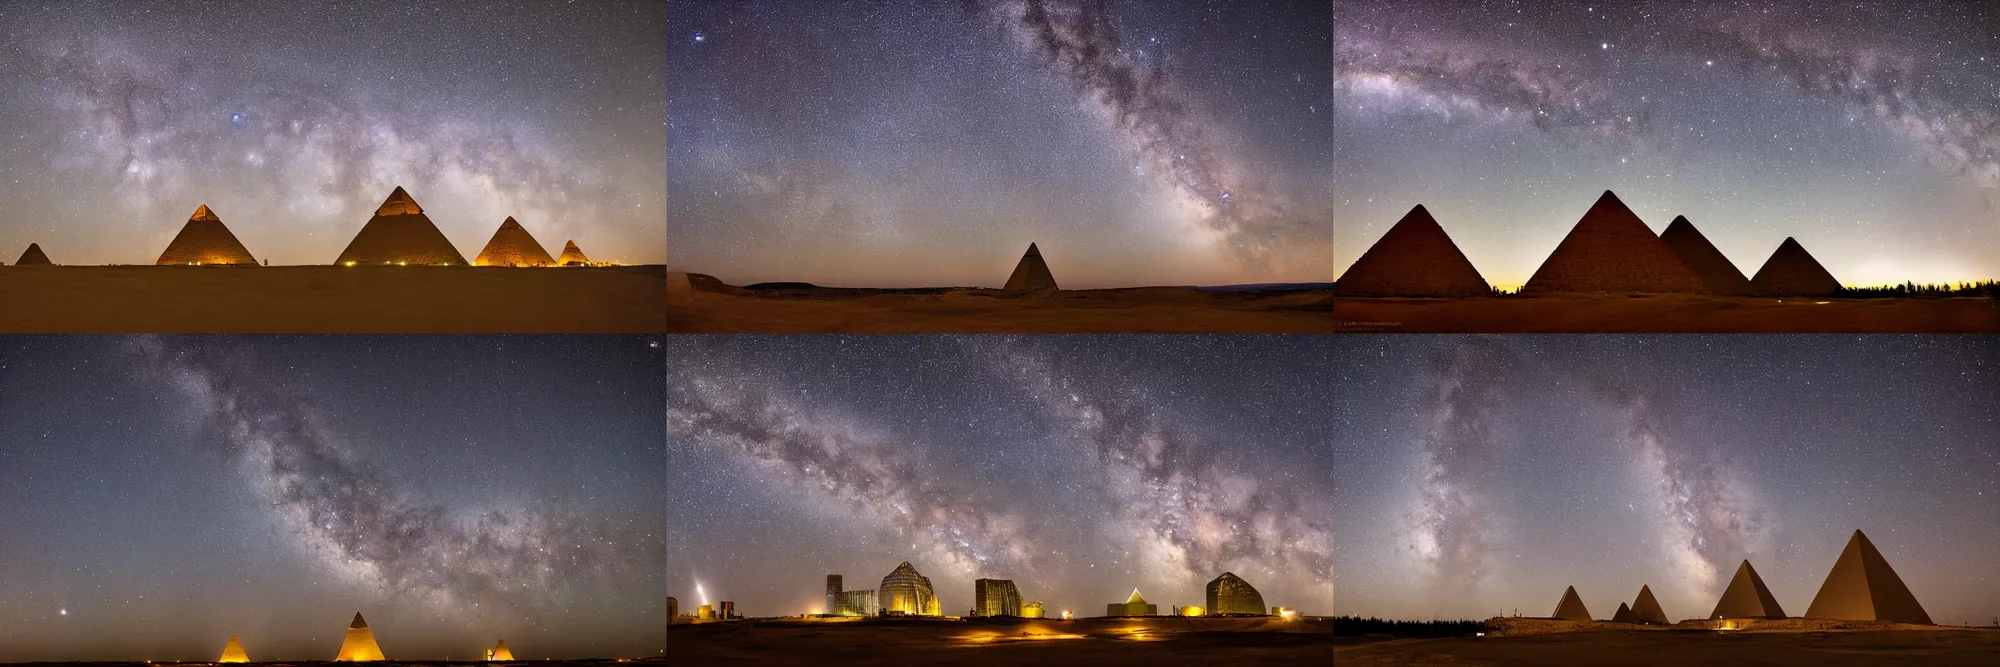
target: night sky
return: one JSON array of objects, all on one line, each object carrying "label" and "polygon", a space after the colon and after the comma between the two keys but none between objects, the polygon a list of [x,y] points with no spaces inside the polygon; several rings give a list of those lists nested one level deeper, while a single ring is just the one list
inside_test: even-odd
[{"label": "night sky", "polygon": [[1337,12],[1334,134],[1338,137],[1335,271],[1343,271],[1412,206],[1424,203],[1489,282],[1506,289],[1522,285],[1604,189],[1614,190],[1656,232],[1685,214],[1748,278],[1787,237],[1794,237],[1838,279],[1849,286],[2000,278],[2000,30],[2000,4],[1971,2],[1501,2],[1340,0]]},{"label": "night sky", "polygon": [[1105,0],[823,1],[668,2],[670,263],[736,284],[789,279],[841,286],[1001,285],[1030,242],[1035,242],[1064,287],[1328,281],[1332,219],[1331,6],[1326,0],[1212,1]]},{"label": "night sky", "polygon": [[0,339],[0,660],[214,660],[231,634],[258,660],[330,660],[356,611],[363,613],[388,657],[408,659],[471,659],[503,637],[518,658],[650,656],[658,649],[663,610],[662,352],[651,339],[612,337],[244,337],[168,338],[74,336]]},{"label": "night sky", "polygon": [[1748,557],[1787,613],[1803,615],[1855,528],[1867,535],[1937,623],[1989,623],[2000,611],[2000,577],[1992,568],[2000,534],[2000,344],[1993,337],[1629,336],[1496,337],[1344,336],[1332,339],[1329,372],[1335,391],[1336,613],[1406,618],[1487,618],[1503,612],[1546,617],[1571,584],[1596,618],[1606,618],[1648,584],[1671,619],[1708,615],[1741,560]]},{"label": "night sky", "polygon": [[646,1],[241,3],[160,1],[154,2],[10,2],[0,9],[0,207],[0,261],[11,262],[32,241],[60,264],[152,263],[197,207],[206,202],[256,257],[277,264],[330,264],[396,185],[404,186],[466,258],[474,256],[507,216],[515,217],[553,254],[572,238],[594,259],[657,264],[665,260],[664,5]]},{"label": "night sky", "polygon": [[669,342],[667,587],[687,611],[703,601],[731,600],[748,617],[824,612],[825,574],[843,574],[847,589],[878,589],[881,578],[905,560],[930,578],[946,615],[967,614],[976,577],[1013,579],[1025,600],[1043,602],[1049,615],[1100,616],[1107,602],[1123,602],[1136,587],[1165,614],[1174,605],[1204,605],[1204,585],[1229,570],[1258,587],[1267,606],[1290,606],[1306,614],[1326,613],[1331,604],[1333,435],[1329,418],[1331,346],[1313,337],[1198,336],[702,337]]}]

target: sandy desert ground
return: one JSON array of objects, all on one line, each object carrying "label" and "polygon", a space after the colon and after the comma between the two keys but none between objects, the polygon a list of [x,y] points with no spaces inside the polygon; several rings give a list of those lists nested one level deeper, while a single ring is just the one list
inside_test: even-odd
[{"label": "sandy desert ground", "polygon": [[[649,665],[664,665],[668,662],[661,656],[639,659],[629,659],[536,660],[502,664],[528,663],[541,667],[605,667]],[[98,662],[45,662],[0,663],[19,666],[40,665],[67,667],[165,667],[177,665],[195,666],[200,665],[212,666],[218,664],[213,662],[164,662],[160,661],[140,662]],[[259,661],[250,664],[268,665],[274,667],[329,667],[350,666],[355,663],[324,661]],[[414,661],[388,660],[372,663],[386,667],[400,665],[421,665],[441,667],[448,665],[485,664],[477,661],[464,660],[442,661]]]},{"label": "sandy desert ground", "polygon": [[758,621],[673,625],[668,632],[667,658],[675,664],[811,665],[1089,665],[1093,667],[1191,665],[1327,665],[1333,641],[1329,620],[1147,618],[1143,619],[973,619],[965,621],[821,622]]},{"label": "sandy desert ground", "polygon": [[666,331],[664,266],[573,268],[264,266],[252,267],[112,266],[0,266],[0,333],[649,333]]},{"label": "sandy desert ground", "polygon": [[1741,298],[1689,295],[1651,295],[1643,296],[1549,296],[1459,299],[1339,298],[1332,301],[1338,331],[1358,333],[1810,333],[2000,333],[2000,300],[1976,297],[1933,299],[1811,299]]},{"label": "sandy desert ground", "polygon": [[675,273],[669,282],[669,321],[673,331],[694,333],[1333,333],[1330,290],[1267,292],[1210,292],[1187,287],[1163,287],[1045,292],[1017,294],[985,289],[918,290],[886,290],[823,288],[748,290],[723,284],[705,275]]},{"label": "sandy desert ground", "polygon": [[1335,638],[1334,663],[1342,667],[1388,665],[1535,665],[1557,667],[1572,665],[1614,665],[1680,667],[1691,665],[1803,665],[1811,667],[1840,667],[1870,665],[1990,666],[2000,663],[2000,629],[1936,629],[1797,631],[1611,630],[1501,637],[1432,639]]}]

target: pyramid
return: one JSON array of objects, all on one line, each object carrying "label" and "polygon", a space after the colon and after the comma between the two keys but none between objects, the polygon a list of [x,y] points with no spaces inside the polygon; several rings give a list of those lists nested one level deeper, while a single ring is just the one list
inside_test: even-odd
[{"label": "pyramid", "polygon": [[45,253],[39,248],[38,244],[31,243],[17,261],[15,265],[51,265],[53,264]]},{"label": "pyramid", "polygon": [[379,661],[385,658],[361,614],[357,613],[352,621],[336,657],[334,661]]},{"label": "pyramid", "polygon": [[1413,208],[1367,250],[1334,284],[1335,295],[1373,297],[1454,297],[1487,296],[1491,288],[1422,204]]},{"label": "pyramid", "polygon": [[572,240],[568,240],[556,262],[561,265],[579,265],[588,264],[590,261]]},{"label": "pyramid", "polygon": [[1010,291],[1028,291],[1059,290],[1057,284],[1035,243],[1031,244],[1009,277],[1003,289]]},{"label": "pyramid", "polygon": [[218,662],[225,663],[246,663],[250,662],[237,637],[232,635],[227,642]]},{"label": "pyramid", "polygon": [[555,260],[551,258],[531,234],[512,217],[508,217],[501,225],[473,262],[474,266],[543,266],[555,264]]},{"label": "pyramid", "polygon": [[1670,624],[1669,620],[1648,586],[1642,585],[1642,589],[1638,594],[1632,606],[1632,613],[1636,623],[1663,624]]},{"label": "pyramid", "polygon": [[1932,620],[1880,553],[1861,531],[1856,530],[1841,554],[1806,612],[1805,617],[1850,620],[1874,620],[1929,625]]},{"label": "pyramid", "polygon": [[1610,620],[1614,622],[1637,623],[1636,618],[1631,610],[1625,603],[1621,602],[1619,607]]},{"label": "pyramid", "polygon": [[488,661],[512,661],[514,658],[502,639],[498,641],[497,647],[488,651]]},{"label": "pyramid", "polygon": [[1735,618],[1783,618],[1787,617],[1752,566],[1746,559],[1739,567],[1711,615],[1710,619]]},{"label": "pyramid", "polygon": [[156,261],[156,265],[256,265],[257,261],[209,208],[202,203]]},{"label": "pyramid", "polygon": [[1523,287],[1523,293],[1570,292],[1645,293],[1706,293],[1700,279],[1611,191],[1607,190],[1571,230]]},{"label": "pyramid", "polygon": [[1839,291],[1842,285],[1798,243],[1792,238],[1788,237],[1767,260],[1750,281],[1752,288],[1757,294],[1775,296],[1829,296]]},{"label": "pyramid", "polygon": [[388,264],[449,265],[465,265],[465,260],[403,189],[398,186],[336,259],[336,265],[372,266]]},{"label": "pyramid", "polygon": [[1556,619],[1590,621],[1592,618],[1572,586],[1567,588],[1552,616]]},{"label": "pyramid", "polygon": [[1752,294],[1750,283],[1732,263],[1698,230],[1683,216],[1677,216],[1660,236],[1661,241],[1698,277],[1702,284],[1710,293],[1737,296]]}]

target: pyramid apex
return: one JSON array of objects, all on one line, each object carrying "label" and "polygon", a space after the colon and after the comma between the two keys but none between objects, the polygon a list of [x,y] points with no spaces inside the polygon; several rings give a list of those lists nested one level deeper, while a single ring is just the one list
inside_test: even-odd
[{"label": "pyramid apex", "polygon": [[1029,247],[1023,256],[1040,256],[1040,254],[1036,243],[1031,242]]},{"label": "pyramid apex", "polygon": [[191,215],[190,220],[219,220],[218,216],[215,215],[210,208],[203,203],[199,205],[195,212]]},{"label": "pyramid apex", "polygon": [[350,625],[350,628],[355,629],[365,629],[368,627],[361,613],[357,612],[354,617]]},{"label": "pyramid apex", "polygon": [[422,214],[423,210],[406,191],[402,186],[396,186],[392,192],[378,209],[376,215],[381,216]]}]

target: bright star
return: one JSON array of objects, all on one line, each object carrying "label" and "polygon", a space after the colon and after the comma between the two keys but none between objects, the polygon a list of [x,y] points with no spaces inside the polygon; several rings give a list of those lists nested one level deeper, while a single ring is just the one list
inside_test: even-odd
[{"label": "bright star", "polygon": [[705,33],[698,31],[694,32],[692,37],[693,41],[700,43],[705,42],[706,38]]}]

